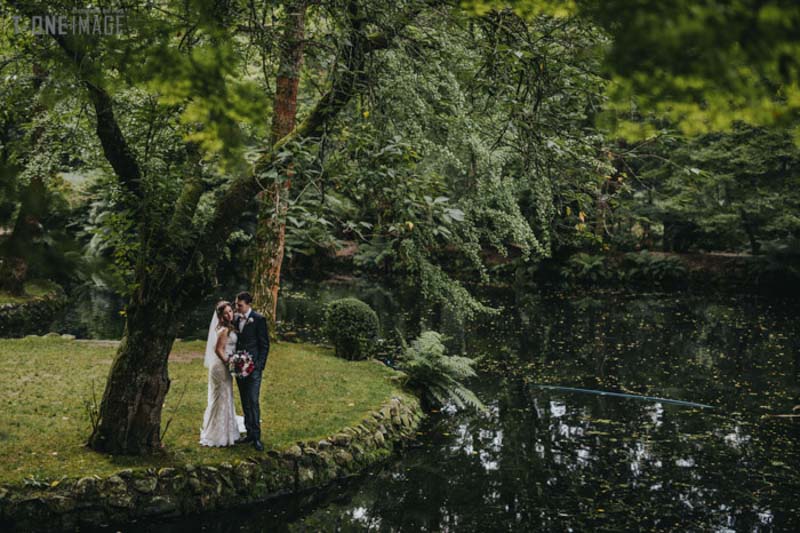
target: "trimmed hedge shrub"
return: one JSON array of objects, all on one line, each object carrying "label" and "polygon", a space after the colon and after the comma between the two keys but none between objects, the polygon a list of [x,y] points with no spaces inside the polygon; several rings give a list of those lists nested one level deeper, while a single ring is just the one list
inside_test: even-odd
[{"label": "trimmed hedge shrub", "polygon": [[55,284],[50,284],[46,293],[38,295],[24,301],[14,301],[10,303],[0,304],[0,337],[6,338],[11,337],[22,337],[26,335],[36,334],[41,335],[50,331],[49,327],[56,315],[66,303],[66,297],[62,288]]},{"label": "trimmed hedge shrub", "polygon": [[349,360],[359,360],[366,359],[372,356],[379,332],[379,321],[376,313],[369,305],[355,298],[344,298],[330,303],[327,307],[325,317],[325,335],[334,346],[336,356]]}]

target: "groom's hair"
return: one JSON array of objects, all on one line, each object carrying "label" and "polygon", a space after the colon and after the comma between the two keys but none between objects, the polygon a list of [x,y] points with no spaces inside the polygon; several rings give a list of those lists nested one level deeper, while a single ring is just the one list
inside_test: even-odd
[{"label": "groom's hair", "polygon": [[238,301],[242,301],[249,305],[250,305],[252,301],[252,297],[249,292],[243,291],[239,293],[238,293],[236,297],[237,302]]}]

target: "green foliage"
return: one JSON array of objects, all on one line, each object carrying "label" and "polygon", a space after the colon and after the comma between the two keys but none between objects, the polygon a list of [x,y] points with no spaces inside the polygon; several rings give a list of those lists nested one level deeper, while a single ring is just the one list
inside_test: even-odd
[{"label": "green foliage", "polygon": [[109,176],[103,175],[87,186],[84,195],[84,203],[76,214],[74,223],[79,228],[76,235],[83,245],[84,268],[78,272],[78,278],[87,284],[110,290],[122,295],[129,295],[133,284],[133,269],[141,249],[139,235],[132,216],[129,200],[120,186]]},{"label": "green foliage", "polygon": [[461,382],[476,375],[473,367],[476,361],[467,357],[446,355],[441,335],[434,331],[423,331],[405,350],[400,360],[400,367],[409,377],[407,382],[409,386],[420,391],[427,402],[434,406],[443,406],[450,402],[461,408],[467,407],[479,410],[486,410],[485,406],[473,392]]},{"label": "green foliage", "polygon": [[241,171],[243,145],[248,139],[248,131],[266,131],[266,115],[263,111],[269,105],[263,90],[254,79],[240,75],[241,70],[246,68],[245,57],[234,41],[221,40],[213,37],[222,31],[218,28],[195,28],[191,31],[195,33],[196,44],[187,51],[164,45],[149,52],[143,71],[150,90],[157,94],[159,106],[179,106],[180,114],[176,119],[183,127],[184,140],[196,143],[208,153],[220,156],[219,161],[226,169]]},{"label": "green foliage", "polygon": [[763,242],[773,242],[779,245],[798,237],[800,230],[800,180],[800,149],[795,146],[787,133],[738,124],[731,133],[703,135],[691,140],[667,137],[655,141],[646,146],[629,148],[624,163],[634,174],[617,196],[615,214],[611,222],[619,228],[617,234],[628,237],[615,240],[630,246],[637,243],[651,248],[660,240],[664,251],[715,250],[759,254]]},{"label": "green foliage", "polygon": [[[800,114],[800,38],[796,29],[800,23],[800,4],[789,0],[763,2],[756,0],[740,0],[725,2],[698,2],[694,0],[673,0],[669,2],[636,2],[629,0],[586,0],[579,3],[581,12],[609,31],[613,39],[606,61],[612,76],[608,122],[627,137],[646,138],[662,128],[658,121],[666,117],[687,134],[692,135],[731,129],[737,120],[756,125],[774,125],[794,132],[796,141],[800,141],[797,118]],[[641,118],[653,118],[643,123]]]},{"label": "green foliage", "polygon": [[747,273],[753,283],[770,285],[781,293],[786,294],[790,287],[797,287],[800,282],[800,239],[790,239],[781,241],[772,241],[765,243],[763,254],[757,256],[748,264]]},{"label": "green foliage", "polygon": [[761,1],[698,2],[694,0],[676,0],[668,2],[644,2],[629,0],[575,0],[556,2],[549,0],[462,0],[461,4],[467,11],[479,16],[506,8],[530,20],[551,16],[557,20],[569,17],[587,19],[603,28],[611,37],[605,56],[605,66],[611,79],[609,100],[599,123],[630,139],[645,139],[663,129],[665,117],[689,135],[730,129],[736,120],[758,125],[775,125],[793,132],[796,143],[800,143],[800,128],[796,125],[800,110],[800,39],[796,30],[800,22],[800,5],[791,0]]},{"label": "green foliage", "polygon": [[0,78],[0,115],[0,287],[20,289],[25,279],[50,278],[66,282],[77,266],[78,248],[68,227],[75,201],[75,189],[65,173],[74,168],[85,151],[80,148],[81,135],[76,133],[72,122],[77,115],[65,104],[48,107],[47,93],[53,89],[54,82],[38,72],[22,77],[22,65],[18,63],[5,64],[3,78]]},{"label": "green foliage", "polygon": [[569,257],[564,269],[561,272],[562,278],[568,281],[577,281],[593,283],[598,283],[604,281],[609,280],[611,277],[607,264],[607,258],[602,255],[596,255],[583,252],[579,252]]},{"label": "green foliage", "polygon": [[379,333],[379,321],[376,313],[369,305],[355,298],[345,298],[328,303],[325,315],[325,334],[335,349],[336,356],[349,360],[360,360],[369,358],[373,354]]},{"label": "green foliage", "polygon": [[625,254],[623,262],[624,275],[629,279],[636,281],[643,281],[661,283],[675,282],[685,278],[687,272],[687,268],[679,258],[674,256],[652,254],[645,250],[637,253],[629,253]]},{"label": "green foliage", "polygon": [[[468,317],[491,311],[466,290],[464,280],[490,281],[486,253],[526,260],[549,255],[550,245],[574,233],[574,223],[556,217],[564,203],[583,205],[589,197],[583,189],[600,166],[594,153],[602,138],[586,130],[595,106],[602,102],[598,44],[604,38],[588,24],[541,17],[527,20],[511,12],[485,11],[478,19],[465,18],[457,8],[443,7],[427,12],[427,6],[387,49],[373,55],[357,90],[364,95],[347,106],[321,139],[281,146],[277,165],[264,171],[262,187],[284,175],[276,169],[291,164],[296,173],[287,215],[286,258],[355,249],[354,264],[360,269],[424,289],[422,296],[431,303],[441,303]],[[252,10],[237,10],[233,4],[168,2],[164,12],[131,8],[130,17],[137,16],[137,33],[76,42],[87,59],[76,68],[61,53],[47,53],[39,41],[12,35],[3,52],[20,51],[42,63],[60,83],[47,84],[45,100],[69,120],[72,135],[57,140],[74,160],[65,170],[91,179],[74,222],[85,251],[84,280],[130,295],[137,262],[155,256],[173,271],[187,271],[185,259],[165,258],[155,243],[173,241],[172,250],[190,245],[213,213],[214,200],[261,154],[276,68],[274,49],[285,12],[254,6]],[[112,95],[116,119],[141,168],[145,201],[134,200],[115,179],[94,134],[94,116],[79,111],[86,103],[81,79],[90,79]],[[308,10],[309,38],[320,46],[307,45],[297,104],[300,118],[331,81],[347,18],[340,9]],[[167,229],[180,195],[196,178],[204,189],[191,222]],[[370,3],[369,22],[381,28],[396,24],[406,6]],[[31,86],[24,59],[8,63],[27,83],[18,87],[18,99],[31,95]],[[71,2],[58,2],[53,9],[70,7]]]},{"label": "green foliage", "polygon": [[[756,5],[744,0],[725,6],[681,1],[663,6],[621,1],[522,1],[461,2],[459,7],[410,2],[355,2],[356,9],[368,8],[365,25],[370,32],[397,26],[390,47],[373,52],[353,89],[354,96],[320,136],[281,146],[276,165],[262,171],[262,188],[285,178],[287,164],[295,170],[286,220],[286,257],[323,255],[352,257],[356,270],[420,289],[425,303],[446,305],[464,318],[494,312],[467,289],[470,283],[495,281],[509,270],[493,267],[488,258],[517,265],[548,257],[554,249],[599,251],[607,243],[627,250],[654,246],[648,239],[664,239],[666,249],[719,248],[736,250],[797,237],[796,155],[790,151],[791,137],[739,129],[728,135],[707,135],[689,143],[662,136],[640,146],[610,145],[595,124],[602,115],[659,131],[676,125],[695,133],[731,126],[735,119],[782,124],[796,115],[796,38],[788,30],[798,11],[784,2]],[[86,57],[75,66],[51,40],[7,33],[0,38],[2,101],[0,192],[0,227],[7,228],[20,209],[22,190],[31,178],[42,177],[54,199],[45,228],[74,230],[84,249],[80,280],[131,294],[137,261],[166,266],[169,273],[199,271],[207,257],[164,253],[159,243],[170,242],[169,250],[191,250],[214,213],[216,200],[262,155],[278,66],[276,59],[286,13],[283,6],[254,5],[243,11],[237,2],[166,1],[160,11],[128,6],[137,31],[104,39],[88,38],[72,42]],[[307,10],[307,40],[298,98],[298,118],[303,118],[338,75],[351,21],[339,4],[324,4]],[[95,135],[96,122],[82,80],[89,80],[110,93],[118,123],[141,169],[144,200],[133,199],[118,182]],[[195,181],[202,194],[187,220],[169,227],[182,191],[191,191]],[[223,256],[248,240],[244,222],[224,236]],[[570,268],[576,277],[603,278],[601,270],[574,257]],[[56,249],[77,255],[54,230],[39,243],[60,242]],[[66,0],[51,2],[53,11],[78,5]],[[412,20],[403,19],[407,7],[415,8]],[[75,178],[89,183],[73,188]]]},{"label": "green foliage", "polygon": [[513,14],[492,12],[471,21],[450,10],[442,16],[420,18],[420,26],[397,38],[397,45],[371,61],[369,95],[356,101],[310,158],[304,149],[292,149],[301,162],[303,186],[300,200],[291,206],[286,240],[291,249],[305,254],[347,251],[357,269],[417,289],[426,303],[445,305],[463,318],[495,312],[472,295],[464,282],[491,282],[492,274],[487,257],[530,261],[549,255],[551,247],[573,239],[576,232],[574,217],[562,217],[566,205],[575,206],[577,212],[593,201],[594,177],[608,166],[596,156],[603,137],[589,131],[593,107],[602,102],[597,45],[604,37],[589,25],[543,18],[527,21]]},{"label": "green foliage", "polygon": [[661,285],[678,283],[686,280],[688,269],[684,263],[678,256],[655,253],[644,250],[640,252],[630,252],[621,256],[605,254],[594,254],[583,252],[575,253],[569,257],[559,271],[560,279],[569,284],[587,284],[595,286],[607,283],[619,283],[632,282],[645,285]]}]

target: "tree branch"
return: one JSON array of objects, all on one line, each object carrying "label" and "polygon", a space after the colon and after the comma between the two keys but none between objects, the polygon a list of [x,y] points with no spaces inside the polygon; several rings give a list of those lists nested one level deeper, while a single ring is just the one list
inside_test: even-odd
[{"label": "tree branch", "polygon": [[[118,124],[113,111],[113,101],[108,93],[101,87],[84,78],[82,81],[87,90],[91,102],[95,110],[96,118],[96,133],[100,141],[105,156],[125,189],[135,196],[138,200],[143,200],[142,179],[140,167]],[[62,35],[50,34],[78,69],[86,65],[86,59],[83,53],[71,47]]]},{"label": "tree branch", "polygon": [[[204,257],[215,257],[224,244],[225,237],[231,231],[236,214],[252,201],[260,189],[258,182],[261,177],[271,169],[281,148],[291,143],[319,136],[323,133],[325,124],[332,120],[357,92],[358,81],[362,78],[366,57],[371,52],[388,47],[392,38],[399,30],[393,31],[392,35],[380,34],[367,34],[364,30],[365,21],[363,17],[353,16],[349,38],[343,54],[345,66],[337,72],[330,88],[319,100],[308,116],[289,133],[278,141],[256,161],[252,173],[234,181],[218,202],[212,219],[209,223],[196,252]],[[414,9],[410,16],[404,18],[403,26],[422,9]]]},{"label": "tree branch", "polygon": [[[105,157],[111,165],[123,186],[139,200],[143,199],[140,167],[117,122],[113,112],[113,101],[105,90],[87,79],[81,80],[88,91],[89,98],[94,107],[96,115],[96,132],[102,146]],[[79,71],[87,66],[87,59],[83,52],[71,46],[62,35],[51,33],[50,35],[70,59]],[[16,0],[7,0],[8,4],[26,16],[33,16],[40,12],[35,4]],[[99,70],[93,66],[92,72],[96,74]]]},{"label": "tree branch", "polygon": [[180,245],[193,226],[192,221],[198,204],[206,188],[202,180],[201,157],[198,146],[194,143],[187,143],[187,150],[193,171],[190,175],[185,177],[181,192],[177,199],[171,220],[167,228],[166,235],[174,245]]}]

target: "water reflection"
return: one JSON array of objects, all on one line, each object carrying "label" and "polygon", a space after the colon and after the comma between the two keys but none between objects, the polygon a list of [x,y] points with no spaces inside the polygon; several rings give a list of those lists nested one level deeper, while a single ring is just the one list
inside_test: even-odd
[{"label": "water reflection", "polygon": [[124,306],[124,299],[112,292],[99,288],[80,287],[74,290],[69,296],[69,303],[56,318],[49,329],[53,331],[72,334],[79,338],[102,339],[119,339],[123,333],[124,325],[124,317],[122,313]]},{"label": "water reflection", "polygon": [[[795,307],[740,297],[697,297],[654,294],[555,296],[508,294],[494,296],[508,311],[496,320],[468,325],[452,336],[471,354],[487,354],[473,386],[490,409],[483,415],[445,411],[431,417],[417,446],[392,463],[360,479],[307,498],[270,503],[268,511],[202,518],[207,530],[256,530],[509,531],[543,530],[562,531],[697,530],[702,531],[800,531],[799,425],[787,419],[761,418],[765,414],[787,412],[799,402],[798,367],[800,336]],[[710,404],[714,409],[702,409],[656,401],[604,396],[541,388],[542,384],[598,389]],[[441,330],[459,326],[439,312]],[[198,523],[186,520],[163,525],[186,529]],[[314,309],[297,310],[294,318],[317,316]]]}]

